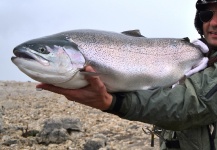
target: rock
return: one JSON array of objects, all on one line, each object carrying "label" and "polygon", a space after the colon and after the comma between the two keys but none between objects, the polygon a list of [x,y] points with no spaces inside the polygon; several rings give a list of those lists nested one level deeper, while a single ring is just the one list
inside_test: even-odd
[{"label": "rock", "polygon": [[4,130],[3,126],[3,122],[0,118],[0,132],[1,134]]},{"label": "rock", "polygon": [[101,139],[97,138],[93,138],[95,139],[91,139],[87,141],[84,145],[84,150],[97,150],[103,147],[105,147],[105,141]]},{"label": "rock", "polygon": [[57,118],[55,119],[49,119],[45,121],[44,126],[41,132],[38,134],[37,139],[38,143],[47,145],[51,143],[58,144],[66,141],[66,140],[70,139],[70,134],[75,131],[77,131],[75,132],[81,131],[81,123],[79,119],[75,118],[60,118],[62,119]]},{"label": "rock", "polygon": [[41,132],[38,138],[37,137],[38,143],[42,144],[49,145],[50,143],[59,144],[63,142],[64,142],[69,139],[69,136],[67,134],[66,129],[65,131],[62,127],[61,129],[55,129],[49,133],[43,132]]},{"label": "rock", "polygon": [[84,145],[84,150],[97,150],[106,146],[107,138],[106,136],[102,134],[97,134],[99,135],[96,135],[92,138],[94,139],[91,139],[87,140],[87,141]]},{"label": "rock", "polygon": [[67,130],[67,131],[69,134],[74,131],[81,131],[82,129],[82,125],[80,121],[80,119],[76,118],[65,118],[61,119],[62,123],[62,127]]},{"label": "rock", "polygon": [[2,143],[2,145],[10,146],[14,144],[18,144],[19,141],[16,139],[10,139]]},{"label": "rock", "polygon": [[0,133],[3,132],[3,120],[1,108],[0,110]]}]

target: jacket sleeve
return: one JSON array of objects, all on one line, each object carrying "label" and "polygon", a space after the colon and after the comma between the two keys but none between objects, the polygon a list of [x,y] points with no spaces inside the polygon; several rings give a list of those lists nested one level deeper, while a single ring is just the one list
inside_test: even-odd
[{"label": "jacket sleeve", "polygon": [[113,93],[113,100],[112,104],[110,108],[107,112],[115,114],[122,118],[135,121],[139,121],[147,123],[154,124],[165,129],[174,130],[182,130],[193,127],[198,126],[206,125],[217,121],[217,64],[215,64],[214,67],[210,67],[199,73],[197,73],[186,79],[184,83],[173,88],[160,88],[152,90],[136,91],[132,92],[120,93]]}]

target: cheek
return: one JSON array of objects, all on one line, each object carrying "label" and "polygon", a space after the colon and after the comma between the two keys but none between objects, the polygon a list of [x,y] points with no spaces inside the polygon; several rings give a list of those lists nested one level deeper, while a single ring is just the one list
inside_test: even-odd
[{"label": "cheek", "polygon": [[203,31],[205,38],[207,37],[208,33],[209,23],[203,23]]}]

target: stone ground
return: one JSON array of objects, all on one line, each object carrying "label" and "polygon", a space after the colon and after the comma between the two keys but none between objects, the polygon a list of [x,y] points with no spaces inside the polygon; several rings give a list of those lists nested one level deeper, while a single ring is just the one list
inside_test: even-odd
[{"label": "stone ground", "polygon": [[60,95],[45,91],[36,91],[35,86],[38,83],[30,82],[0,81],[0,150],[94,150],[98,149],[103,150],[153,150],[158,149],[158,138],[155,136],[155,146],[151,148],[150,143],[151,135],[144,133],[142,129],[151,128],[152,126],[147,124],[125,120],[113,115],[105,113],[99,110],[88,107],[68,100],[64,97]]}]

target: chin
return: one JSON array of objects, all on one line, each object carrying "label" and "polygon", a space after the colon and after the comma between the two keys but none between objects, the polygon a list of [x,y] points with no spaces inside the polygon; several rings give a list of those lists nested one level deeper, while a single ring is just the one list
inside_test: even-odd
[{"label": "chin", "polygon": [[216,39],[210,38],[206,38],[208,43],[211,47],[217,47],[217,39],[215,38]]},{"label": "chin", "polygon": [[217,41],[213,42],[207,42],[209,43],[211,47],[216,48],[217,48]]}]

